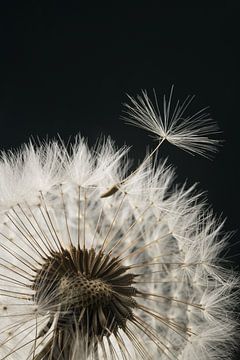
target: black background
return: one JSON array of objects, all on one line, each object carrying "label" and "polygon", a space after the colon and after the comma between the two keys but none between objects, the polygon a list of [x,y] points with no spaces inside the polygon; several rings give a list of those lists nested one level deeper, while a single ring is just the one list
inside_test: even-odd
[{"label": "black background", "polygon": [[[127,100],[126,92],[134,96],[144,88],[150,92],[154,88],[160,100],[164,93],[169,93],[171,85],[175,85],[175,96],[183,100],[188,94],[195,94],[196,98],[191,108],[193,113],[205,106],[210,106],[209,111],[224,133],[219,136],[226,141],[213,161],[191,156],[165,143],[159,155],[166,157],[177,167],[178,181],[183,182],[188,177],[188,184],[199,182],[198,189],[206,191],[210,203],[217,214],[227,217],[226,231],[239,230],[239,134],[240,130],[238,102],[239,96],[239,60],[238,56],[239,46],[238,26],[239,18],[239,7],[168,7],[152,5],[148,2],[116,2],[112,5],[85,5],[80,1],[49,2],[45,7],[41,1],[8,1],[1,4],[0,83],[0,149],[12,149],[18,147],[30,137],[42,139],[56,137],[58,133],[66,142],[80,132],[89,139],[90,144],[94,144],[96,138],[102,134],[111,135],[118,146],[125,144],[132,145],[131,156],[136,159],[142,159],[145,153],[146,146],[153,146],[151,139],[144,131],[126,125],[119,119],[122,112],[122,103]],[[239,260],[239,231],[232,238],[227,257],[237,264]]]}]

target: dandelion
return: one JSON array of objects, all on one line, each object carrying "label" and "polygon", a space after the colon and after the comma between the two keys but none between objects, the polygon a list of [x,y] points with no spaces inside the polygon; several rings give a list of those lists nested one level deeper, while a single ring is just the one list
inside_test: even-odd
[{"label": "dandelion", "polygon": [[166,140],[189,152],[207,155],[207,151],[215,151],[216,141],[207,136],[217,130],[215,125],[201,112],[194,116],[185,116],[189,99],[171,110],[172,91],[169,101],[165,99],[162,113],[155,108],[144,91],[143,96],[132,100],[128,108],[128,120],[156,134],[159,144],[134,172],[129,174],[128,148],[117,149],[109,138],[90,149],[85,139],[78,137],[69,150],[61,143],[53,142],[37,146],[31,144],[25,146],[17,153],[2,153],[0,168],[0,359],[48,360],[126,359],[200,360],[229,358],[234,342],[235,323],[233,319],[233,310],[235,299],[233,292],[237,279],[232,272],[222,267],[219,256],[226,243],[227,237],[222,234],[223,222],[217,220],[196,192],[194,185],[189,189],[184,186],[173,190],[174,170],[163,161],[159,163],[152,159],[162,141]]}]

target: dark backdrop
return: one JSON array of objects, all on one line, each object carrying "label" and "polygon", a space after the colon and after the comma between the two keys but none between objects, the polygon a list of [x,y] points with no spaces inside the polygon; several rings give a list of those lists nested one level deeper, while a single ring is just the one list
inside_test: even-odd
[{"label": "dark backdrop", "polygon": [[[163,146],[160,153],[177,167],[179,181],[183,182],[188,177],[188,183],[199,182],[199,188],[208,192],[209,203],[213,205],[215,212],[227,217],[226,230],[239,230],[239,142],[238,77],[239,73],[238,50],[239,39],[238,35],[239,7],[159,7],[145,3],[128,1],[128,5],[95,6],[91,4],[85,8],[81,1],[49,1],[49,5],[43,7],[40,1],[1,2],[0,83],[1,92],[0,101],[0,148],[5,149],[18,147],[30,137],[43,139],[55,137],[58,133],[66,141],[79,132],[88,138],[91,145],[101,133],[111,134],[119,147],[124,144],[133,145],[131,154],[135,159],[143,158],[147,144],[152,146],[151,140],[144,131],[125,125],[119,118],[121,114],[122,102],[126,101],[126,93],[134,95],[145,89],[150,91],[154,88],[160,99],[163,93],[169,92],[171,85],[175,83],[175,95],[182,99],[189,94],[196,94],[196,99],[192,107],[193,112],[209,105],[212,117],[217,120],[223,133],[221,137],[225,139],[225,144],[213,161],[191,156],[168,145]],[[232,237],[228,255],[236,264],[239,260],[239,233]]]}]

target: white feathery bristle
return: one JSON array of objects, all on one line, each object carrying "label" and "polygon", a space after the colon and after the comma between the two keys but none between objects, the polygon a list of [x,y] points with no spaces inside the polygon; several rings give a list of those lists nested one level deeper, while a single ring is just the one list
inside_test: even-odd
[{"label": "white feathery bristle", "polygon": [[127,114],[122,117],[128,123],[146,130],[155,135],[156,138],[161,141],[166,140],[170,143],[192,154],[198,154],[211,159],[211,153],[217,152],[217,147],[220,143],[219,140],[211,139],[210,136],[219,132],[217,124],[210,118],[209,114],[205,112],[206,108],[203,109],[192,115],[187,114],[188,107],[194,98],[194,96],[189,96],[181,103],[178,99],[175,106],[172,102],[173,92],[173,86],[168,99],[164,95],[162,109],[160,109],[154,91],[155,101],[155,106],[150,99],[146,91],[143,90],[141,95],[139,95],[135,98],[128,95],[131,104],[125,103],[125,113]]}]

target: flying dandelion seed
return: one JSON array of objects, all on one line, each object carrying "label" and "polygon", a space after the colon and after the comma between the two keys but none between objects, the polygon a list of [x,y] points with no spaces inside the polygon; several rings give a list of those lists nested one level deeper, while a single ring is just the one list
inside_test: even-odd
[{"label": "flying dandelion seed", "polygon": [[233,319],[233,310],[235,299],[233,292],[237,279],[232,272],[221,267],[219,255],[225,245],[226,237],[220,237],[222,225],[199,199],[200,195],[195,193],[194,187],[170,190],[175,172],[164,162],[157,164],[152,160],[162,141],[166,140],[189,152],[206,156],[215,149],[216,141],[209,138],[217,129],[204,111],[192,116],[185,115],[190,98],[171,109],[172,91],[168,102],[165,98],[162,112],[154,108],[145,91],[142,96],[132,100],[127,107],[129,121],[148,130],[157,136],[159,143],[136,170],[128,175],[127,147],[116,151],[111,140],[106,140],[89,150],[85,139],[78,137],[70,152],[61,144],[54,142],[36,147],[31,144],[26,146],[17,155],[2,153],[0,168],[0,217],[0,359],[44,360],[113,359],[125,359],[200,360],[229,358],[234,344],[235,323]]}]

